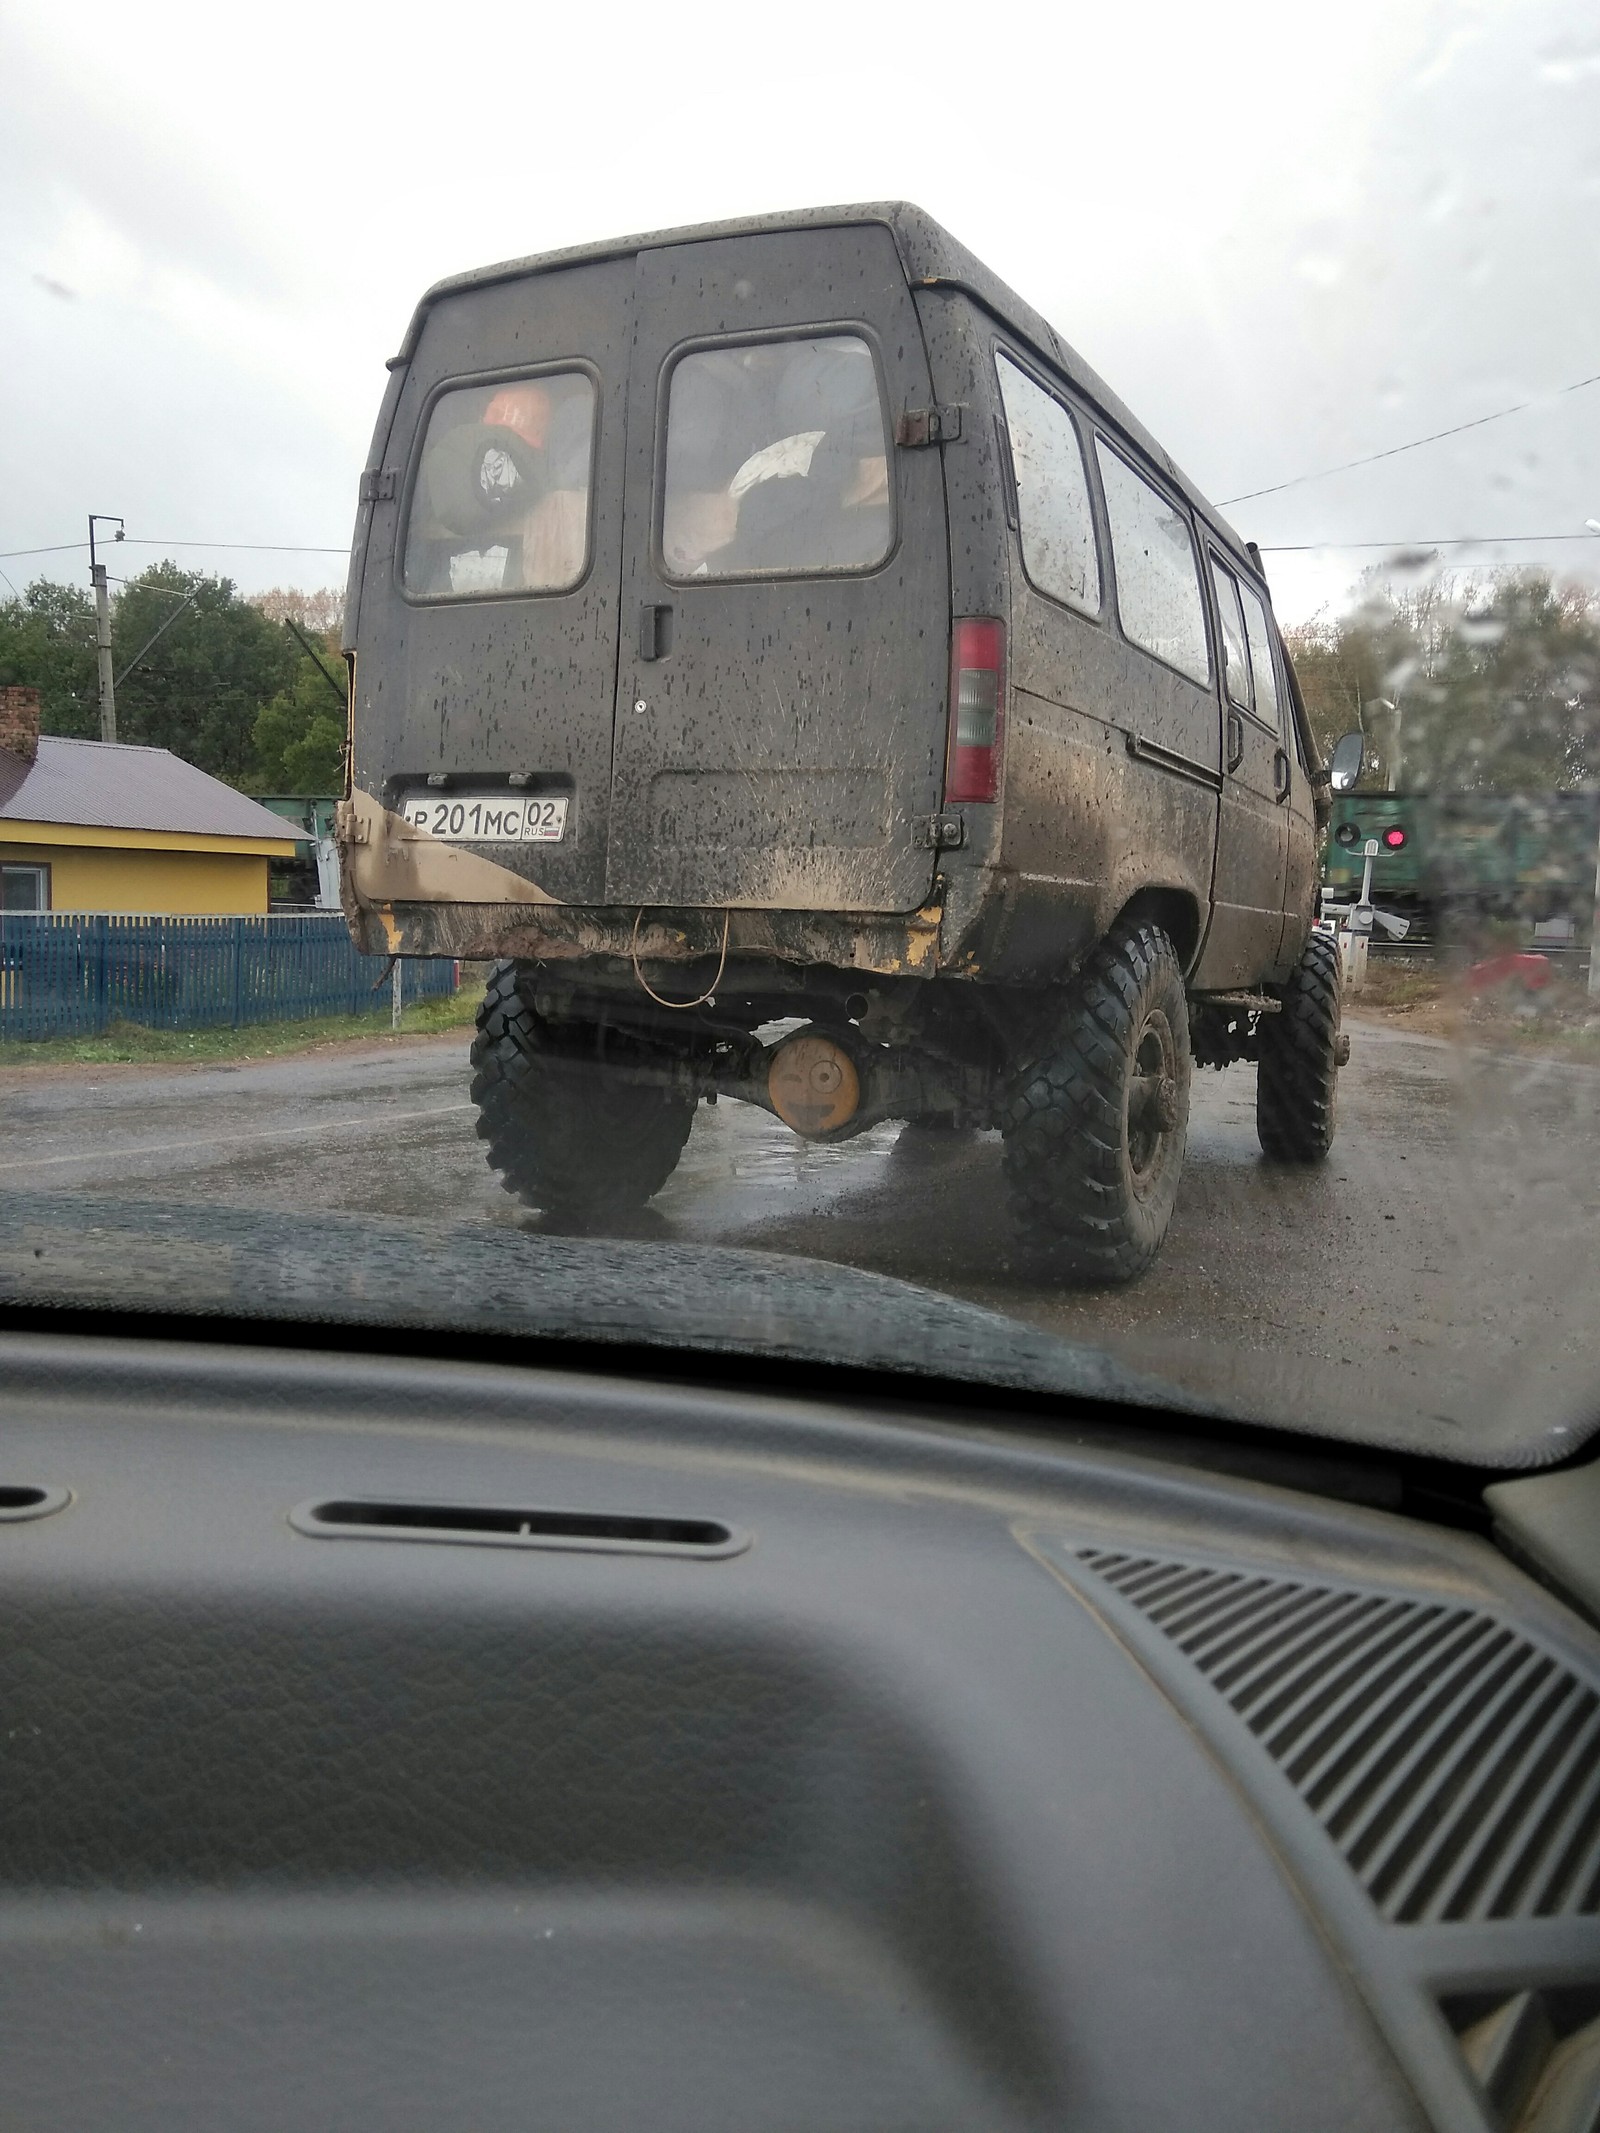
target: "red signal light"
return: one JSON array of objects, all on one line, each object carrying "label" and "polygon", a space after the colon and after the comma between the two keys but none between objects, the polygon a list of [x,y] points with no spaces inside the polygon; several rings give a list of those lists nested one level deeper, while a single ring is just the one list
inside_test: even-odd
[{"label": "red signal light", "polygon": [[967,618],[956,621],[952,642],[949,730],[945,795],[947,802],[988,802],[997,796],[1004,723],[1004,624],[989,618]]},{"label": "red signal light", "polygon": [[1407,841],[1407,832],[1399,826],[1392,826],[1384,832],[1383,843],[1390,851],[1396,851],[1404,847]]}]

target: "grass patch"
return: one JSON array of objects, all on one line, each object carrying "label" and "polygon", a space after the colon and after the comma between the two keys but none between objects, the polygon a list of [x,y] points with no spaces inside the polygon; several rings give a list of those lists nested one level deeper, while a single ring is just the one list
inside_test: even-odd
[{"label": "grass patch", "polygon": [[1507,1056],[1539,1057],[1600,1065],[1600,1005],[1588,996],[1586,974],[1555,967],[1542,987],[1530,988],[1517,975],[1475,992],[1467,986],[1465,969],[1439,970],[1371,958],[1365,988],[1345,997],[1346,1012],[1357,1018],[1365,1011],[1454,1043]]},{"label": "grass patch", "polygon": [[1494,1038],[1511,1049],[1549,1058],[1567,1058],[1587,1064],[1600,1063],[1600,1027],[1552,1027],[1534,1023],[1501,1023],[1494,1025]]},{"label": "grass patch", "polygon": [[1444,995],[1446,988],[1438,973],[1429,967],[1398,966],[1380,957],[1369,957],[1366,983],[1359,995],[1349,995],[1351,1003],[1393,1008],[1409,1008],[1438,1000]]},{"label": "grass patch", "polygon": [[[381,1012],[268,1022],[243,1027],[176,1031],[154,1030],[127,1023],[114,1023],[103,1035],[0,1043],[0,1068],[136,1063],[180,1064],[259,1059],[354,1040],[381,1041],[393,1039],[387,1007]],[[452,996],[424,1000],[404,1007],[399,1037],[436,1034],[471,1025],[478,1006],[479,990],[465,987]]]}]

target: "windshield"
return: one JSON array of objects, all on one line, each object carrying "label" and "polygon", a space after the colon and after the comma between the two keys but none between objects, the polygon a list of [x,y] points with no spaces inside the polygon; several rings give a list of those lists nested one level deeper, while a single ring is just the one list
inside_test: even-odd
[{"label": "windshield", "polygon": [[[1600,1428],[1600,286],[1592,269],[1600,44],[1576,0],[1161,12],[1160,34],[1023,9],[995,27],[1005,65],[964,87],[986,154],[956,158],[895,16],[870,7],[830,26],[876,89],[869,129],[775,20],[709,17],[693,44],[584,41],[578,22],[498,23],[487,45],[382,43],[337,4],[287,36],[240,16],[199,49],[168,0],[138,16],[14,9],[6,23],[8,381],[0,565],[0,1301],[282,1318],[835,1362],[1208,1415],[1509,1468],[1558,1458]],[[320,84],[360,82],[363,126],[331,124]],[[614,115],[598,154],[593,103],[549,89],[583,78]],[[373,182],[376,123],[414,145]]]}]

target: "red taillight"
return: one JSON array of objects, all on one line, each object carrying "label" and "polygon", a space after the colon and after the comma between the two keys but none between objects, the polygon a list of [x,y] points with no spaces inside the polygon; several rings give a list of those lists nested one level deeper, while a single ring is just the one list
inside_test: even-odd
[{"label": "red taillight", "polygon": [[1383,837],[1383,843],[1389,850],[1399,850],[1407,843],[1407,832],[1402,828],[1395,826],[1386,830]]},{"label": "red taillight", "polygon": [[1004,723],[1004,625],[996,619],[970,618],[956,621],[952,645],[948,750],[945,795],[947,803],[992,801],[997,795]]}]

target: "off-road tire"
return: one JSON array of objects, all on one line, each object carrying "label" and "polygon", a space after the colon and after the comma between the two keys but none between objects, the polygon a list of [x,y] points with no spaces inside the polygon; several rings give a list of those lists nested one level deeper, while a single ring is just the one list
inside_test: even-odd
[{"label": "off-road tire", "polygon": [[1014,1217],[1025,1242],[1048,1253],[1053,1266],[1082,1283],[1123,1284],[1146,1270],[1162,1245],[1176,1201],[1185,1146],[1192,1067],[1182,968],[1166,932],[1150,922],[1132,922],[1115,928],[1080,971],[1051,1038],[1016,1080],[1003,1110],[1004,1164]]},{"label": "off-road tire", "polygon": [[1260,1017],[1256,1114],[1259,1145],[1269,1160],[1309,1165],[1325,1160],[1332,1146],[1336,1125],[1338,1067],[1341,1059],[1341,971],[1337,943],[1331,935],[1314,930],[1282,993],[1282,1012]]},{"label": "off-road tire", "polygon": [[515,965],[500,962],[491,973],[470,1053],[474,1071],[470,1093],[479,1110],[475,1128],[506,1190],[527,1204],[559,1218],[592,1220],[624,1213],[642,1206],[671,1177],[690,1133],[696,1106],[691,1095],[610,1075],[602,1061],[571,1056],[556,1049],[549,1029],[520,996]]}]

